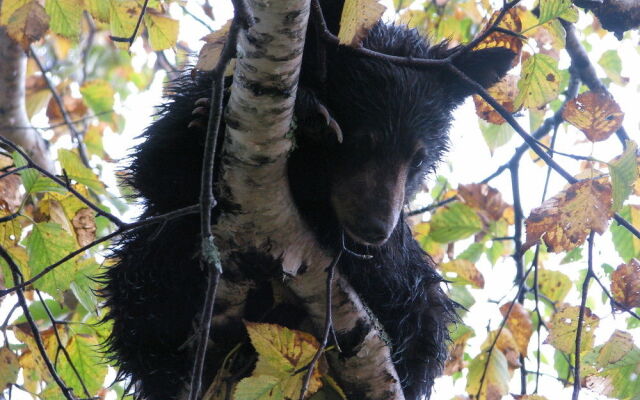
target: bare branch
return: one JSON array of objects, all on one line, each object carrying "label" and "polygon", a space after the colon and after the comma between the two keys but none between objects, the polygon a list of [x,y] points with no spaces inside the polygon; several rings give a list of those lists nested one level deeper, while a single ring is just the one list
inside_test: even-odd
[{"label": "bare branch", "polygon": [[71,133],[73,139],[76,143],[80,157],[84,165],[90,168],[90,165],[85,146],[82,138],[83,136],[76,128],[71,119],[64,105],[63,101],[50,79],[48,78],[47,73],[41,62],[37,56],[32,46],[30,46],[30,54],[41,72],[42,76],[45,81],[48,88],[51,93],[53,98],[59,109],[65,123],[68,127]]},{"label": "bare branch", "polygon": [[572,400],[578,400],[581,386],[580,372],[581,354],[581,346],[582,332],[590,279],[594,276],[593,269],[593,253],[594,231],[591,231],[588,238],[588,268],[582,287],[582,294],[575,341],[575,351],[574,374],[574,384],[572,396]]},{"label": "bare branch", "polygon": [[148,5],[149,0],[145,0],[144,2],[133,32],[129,37],[119,37],[110,35],[110,39],[116,42],[125,42],[129,43],[129,46],[133,45],[133,41],[134,42],[140,28],[142,20],[146,12],[146,9]]},{"label": "bare branch", "polygon": [[[44,361],[48,371],[51,375],[64,396],[68,400],[76,400],[71,389],[67,386],[57,373],[55,368],[48,355],[45,348],[37,326],[32,316],[22,289],[17,291],[18,301],[21,307],[29,325],[40,354]],[[23,277],[19,267],[14,261],[4,247],[0,245],[0,256],[7,264],[11,270],[14,283],[19,285],[22,283]]]}]

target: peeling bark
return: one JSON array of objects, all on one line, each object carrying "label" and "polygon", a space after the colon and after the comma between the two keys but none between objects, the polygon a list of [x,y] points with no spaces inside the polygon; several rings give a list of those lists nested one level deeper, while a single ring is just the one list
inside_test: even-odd
[{"label": "peeling bark", "polygon": [[[292,147],[290,130],[309,9],[309,0],[272,1],[266,0],[250,0],[250,4],[257,22],[249,31],[242,33],[238,45],[238,57],[226,117],[227,128],[222,165],[222,197],[238,208],[222,214],[214,228],[217,244],[226,260],[231,260],[234,252],[259,252],[280,261],[285,275],[290,277],[285,282],[305,304],[318,334],[322,331],[325,315],[325,270],[334,256],[321,248],[298,214],[288,187],[286,169],[287,156]],[[370,316],[357,295],[345,279],[337,275],[333,290],[333,322],[338,336],[351,339],[343,347],[343,354],[329,357],[334,372],[346,391],[361,400],[404,400],[402,391],[386,344],[374,318]],[[233,293],[241,298],[247,287],[244,283],[224,278],[233,276],[235,267],[232,261],[223,263],[225,269],[219,290],[219,297],[224,298]]]},{"label": "peeling bark", "polygon": [[0,135],[5,138],[22,147],[33,160],[40,166],[51,172],[54,172],[54,166],[49,154],[47,142],[41,137],[37,130],[32,128],[26,111],[25,100],[25,88],[26,56],[20,46],[7,35],[4,28],[0,28],[0,54],[2,54],[2,64],[0,68],[0,107]]}]

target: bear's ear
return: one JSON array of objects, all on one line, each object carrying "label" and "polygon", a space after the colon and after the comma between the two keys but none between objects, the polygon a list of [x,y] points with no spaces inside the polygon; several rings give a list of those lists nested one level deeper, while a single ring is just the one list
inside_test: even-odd
[{"label": "bear's ear", "polygon": [[[497,47],[467,52],[457,57],[454,61],[455,66],[470,78],[485,88],[490,87],[501,79],[511,67],[515,53],[505,48]],[[465,82],[452,72],[447,71],[449,84],[449,89],[453,96],[454,101],[461,102],[468,96],[475,93],[475,89],[470,85]]]}]

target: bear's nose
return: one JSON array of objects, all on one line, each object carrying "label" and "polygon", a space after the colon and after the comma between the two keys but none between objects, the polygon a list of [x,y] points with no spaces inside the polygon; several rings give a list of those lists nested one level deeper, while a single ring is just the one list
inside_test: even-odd
[{"label": "bear's nose", "polygon": [[369,245],[379,245],[385,242],[388,238],[390,234],[389,224],[385,220],[374,217],[370,217],[366,220],[359,221],[357,228],[357,232],[353,232]]}]

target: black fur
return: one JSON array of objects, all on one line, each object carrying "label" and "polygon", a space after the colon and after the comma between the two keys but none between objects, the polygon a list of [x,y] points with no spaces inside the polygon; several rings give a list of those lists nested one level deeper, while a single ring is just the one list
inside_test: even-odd
[{"label": "black fur", "polygon": [[[359,56],[346,49],[327,49],[326,56],[318,58],[319,48],[311,29],[308,38],[296,108],[296,146],[288,162],[290,187],[300,213],[323,245],[336,251],[343,226],[330,197],[340,177],[360,172],[370,164],[390,169],[406,166],[405,201],[415,192],[424,175],[433,169],[447,147],[447,134],[452,111],[471,91],[443,69],[419,70]],[[122,374],[131,376],[141,396],[150,400],[173,399],[188,380],[192,351],[188,345],[203,298],[206,277],[199,264],[199,225],[197,215],[132,232],[121,239],[113,254],[118,263],[107,271],[103,293],[113,329],[108,345]],[[368,261],[345,255],[338,267],[382,324],[391,341],[393,356],[407,400],[414,400],[430,394],[434,378],[440,374],[447,355],[447,325],[455,319],[453,305],[440,288],[441,279],[429,257],[419,248],[402,216],[383,246],[364,246],[360,240],[347,239],[348,248],[374,256]],[[197,203],[198,199],[204,129],[188,129],[195,100],[209,95],[210,81],[206,78],[178,81],[158,120],[145,131],[146,139],[132,157],[130,184],[145,202],[144,218]],[[236,265],[260,265],[267,275],[249,267],[238,277],[223,275],[224,279],[252,282],[243,317],[250,320],[272,321],[296,328],[304,318],[304,311],[292,305],[285,310],[274,304],[269,276],[277,276],[280,267],[271,260],[247,253],[236,257]],[[379,23],[371,31],[363,46],[382,53],[419,58],[444,58],[450,53],[445,44],[431,46],[413,30]],[[494,49],[468,53],[457,61],[457,66],[487,87],[505,73],[513,55],[505,49]],[[222,358],[244,335],[239,317],[223,326],[214,327],[214,348],[208,353],[209,379],[213,376]],[[329,134],[314,108],[319,103],[324,105],[342,128],[345,140],[341,145]],[[335,30],[337,1],[327,0],[322,2],[331,28]],[[374,206],[370,209],[352,209],[356,222],[375,219]],[[216,303],[216,314],[224,313],[228,305]],[[321,59],[327,62],[325,71],[318,65]],[[326,83],[318,80],[326,71]],[[353,196],[363,196],[353,187]],[[217,209],[228,207],[223,201]]]}]

